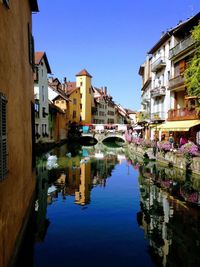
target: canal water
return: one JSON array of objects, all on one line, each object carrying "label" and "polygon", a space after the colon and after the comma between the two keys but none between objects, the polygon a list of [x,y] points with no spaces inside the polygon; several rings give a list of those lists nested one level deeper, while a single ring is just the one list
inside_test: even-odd
[{"label": "canal water", "polygon": [[135,157],[130,160],[123,148],[116,148],[102,146],[77,148],[70,150],[65,146],[52,150],[50,154],[44,155],[37,159],[37,188],[35,206],[30,222],[27,235],[18,265],[21,266],[27,258],[26,266],[40,267],[77,266],[97,267],[102,266],[149,266],[200,266],[200,212],[199,208],[200,200],[200,179],[192,177],[174,169],[164,168],[153,163],[145,163]]}]

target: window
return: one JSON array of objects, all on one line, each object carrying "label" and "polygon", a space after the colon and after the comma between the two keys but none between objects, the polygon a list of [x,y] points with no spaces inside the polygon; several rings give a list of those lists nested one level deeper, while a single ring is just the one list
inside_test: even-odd
[{"label": "window", "polygon": [[80,104],[80,109],[82,109],[82,104]]},{"label": "window", "polygon": [[33,69],[33,71],[35,66],[34,57],[34,39],[31,32],[29,23],[28,25],[28,45],[29,51],[28,49],[29,55],[29,62]]},{"label": "window", "polygon": [[38,82],[38,76],[39,78],[38,72],[38,68],[39,67],[35,66],[34,73],[34,81],[37,82]]},{"label": "window", "polygon": [[76,111],[73,111],[73,118],[76,118]]},{"label": "window", "polygon": [[172,41],[168,41],[169,50],[170,50],[171,42]]},{"label": "window", "polygon": [[168,71],[167,74],[167,78],[169,81],[171,77],[170,76],[170,71]]},{"label": "window", "polygon": [[35,117],[38,118],[39,118],[39,102],[35,102],[34,107],[35,113]]},{"label": "window", "polygon": [[0,181],[4,179],[8,171],[8,161],[7,156],[8,158],[7,149],[7,111],[6,104],[7,106],[7,101],[5,97],[1,92],[0,94]]},{"label": "window", "polygon": [[39,124],[35,124],[35,134],[38,134],[39,132]]},{"label": "window", "polygon": [[179,63],[180,62],[174,64],[174,77],[176,77],[180,75],[180,68]]},{"label": "window", "polygon": [[47,114],[45,110],[45,107],[43,107],[42,110],[42,114],[43,118],[45,118]]},{"label": "window", "polygon": [[83,82],[80,82],[80,86],[84,85],[83,84]]},{"label": "window", "polygon": [[82,98],[82,94],[80,94],[80,98]]},{"label": "window", "polygon": [[42,86],[42,101],[44,102],[45,97],[44,94],[44,86]]},{"label": "window", "polygon": [[89,94],[91,94],[91,88],[89,88]]},{"label": "window", "polygon": [[59,100],[56,100],[56,104],[59,104]]},{"label": "window", "polygon": [[77,102],[75,98],[73,99],[73,103],[75,106]]}]

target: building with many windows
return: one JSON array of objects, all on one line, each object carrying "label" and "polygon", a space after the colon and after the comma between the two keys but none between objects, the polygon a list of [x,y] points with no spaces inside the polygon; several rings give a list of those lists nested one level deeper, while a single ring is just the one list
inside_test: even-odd
[{"label": "building with many windows", "polygon": [[35,52],[35,65],[34,86],[35,110],[35,124],[36,142],[40,141],[41,142],[48,142],[49,138],[49,111],[48,90],[48,77],[47,77],[51,72],[50,66],[45,52]]},{"label": "building with many windows", "polygon": [[[175,27],[164,33],[155,45],[151,49],[144,64],[140,66],[139,73],[142,78],[142,88],[141,111],[139,114],[139,119],[140,123],[143,123],[146,134],[146,138],[150,137],[151,139],[155,138],[155,134],[160,140],[162,134],[167,138],[172,131],[177,143],[181,136],[192,139],[193,142],[200,143],[199,138],[200,123],[199,116],[196,111],[198,100],[197,96],[188,96],[187,89],[184,79],[184,72],[194,53],[195,49],[195,44],[191,36],[191,31],[195,25],[199,24],[200,16],[200,12],[194,16],[184,21],[180,21]],[[156,134],[156,129],[160,132]]]}]

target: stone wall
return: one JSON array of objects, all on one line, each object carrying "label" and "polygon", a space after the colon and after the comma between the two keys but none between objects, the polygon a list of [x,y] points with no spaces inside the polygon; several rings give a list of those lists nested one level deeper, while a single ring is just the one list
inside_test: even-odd
[{"label": "stone wall", "polygon": [[[157,152],[156,157],[156,161],[157,161],[167,166],[170,164],[175,167],[181,170],[186,171],[187,163],[186,159],[183,155],[183,154],[172,152],[168,152],[164,154],[160,152]],[[128,144],[128,151],[129,155],[134,154],[142,158],[144,157],[145,153],[150,154],[152,154],[152,148],[144,149],[140,146],[137,146],[133,144]],[[200,175],[200,157],[193,157],[192,160],[190,167],[191,170],[193,174],[197,174]]]}]

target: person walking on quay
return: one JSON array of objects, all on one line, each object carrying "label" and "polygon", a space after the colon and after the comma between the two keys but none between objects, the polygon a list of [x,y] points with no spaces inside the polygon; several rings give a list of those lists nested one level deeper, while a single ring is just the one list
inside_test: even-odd
[{"label": "person walking on quay", "polygon": [[173,150],[174,146],[174,138],[172,134],[170,134],[169,139],[170,145],[171,143],[171,147]]}]

